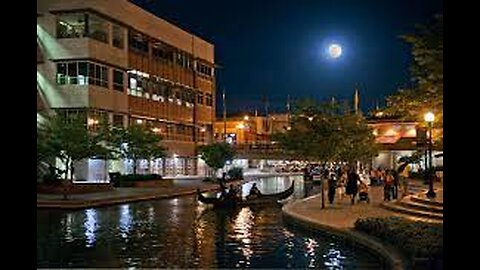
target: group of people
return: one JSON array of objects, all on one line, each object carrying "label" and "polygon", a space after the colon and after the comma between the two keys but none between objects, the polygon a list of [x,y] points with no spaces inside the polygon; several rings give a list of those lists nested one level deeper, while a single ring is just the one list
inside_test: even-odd
[{"label": "group of people", "polygon": [[[368,200],[368,184],[363,181],[360,176],[355,167],[344,164],[337,164],[328,166],[325,164],[323,165],[315,165],[307,166],[304,171],[304,176],[306,180],[311,179],[313,174],[320,174],[327,186],[327,195],[329,203],[333,204],[337,193],[341,200],[345,195],[350,196],[351,203],[354,204],[357,194],[360,200]],[[363,172],[363,168],[359,168],[359,172]]]},{"label": "group of people", "polygon": [[[223,185],[221,185],[221,193],[220,197],[222,200],[226,200],[237,201],[242,200],[241,191],[241,186],[239,185],[230,184],[227,192],[227,188]],[[252,199],[256,198],[262,194],[258,188],[256,183],[253,183],[248,195],[247,195],[246,199]]]},{"label": "group of people", "polygon": [[393,199],[398,199],[399,195],[399,191],[402,186],[402,196],[408,195],[408,184],[407,180],[411,169],[409,164],[404,164],[404,166],[400,166],[398,170],[391,169],[373,168],[370,171],[370,177],[372,184],[377,185],[383,185],[384,189],[384,201],[389,201]]}]

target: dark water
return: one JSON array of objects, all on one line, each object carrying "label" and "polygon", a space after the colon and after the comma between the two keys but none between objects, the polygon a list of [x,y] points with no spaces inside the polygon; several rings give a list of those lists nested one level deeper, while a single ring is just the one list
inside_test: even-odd
[{"label": "dark water", "polygon": [[[194,196],[172,199],[133,203],[108,207],[75,211],[49,210],[37,210],[37,267],[42,268],[69,267],[109,267],[166,268],[304,268],[311,267],[325,269],[382,269],[381,259],[363,250],[353,247],[334,237],[312,234],[284,224],[280,207],[243,208],[232,211],[215,211],[199,204]],[[265,193],[280,191],[288,187],[293,176],[281,178],[270,178],[259,181],[259,188]],[[295,198],[304,197],[304,183],[297,179]]]}]

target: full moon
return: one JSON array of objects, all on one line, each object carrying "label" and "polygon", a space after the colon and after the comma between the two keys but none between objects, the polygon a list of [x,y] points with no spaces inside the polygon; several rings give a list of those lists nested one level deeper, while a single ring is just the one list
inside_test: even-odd
[{"label": "full moon", "polygon": [[340,57],[342,53],[342,49],[340,45],[336,44],[331,44],[328,49],[328,54],[329,52],[330,57],[335,58],[336,58]]}]

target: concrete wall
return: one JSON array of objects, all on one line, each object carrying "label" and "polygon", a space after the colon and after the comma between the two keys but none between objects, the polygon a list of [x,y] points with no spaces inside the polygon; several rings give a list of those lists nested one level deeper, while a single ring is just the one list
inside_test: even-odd
[{"label": "concrete wall", "polygon": [[190,53],[211,63],[214,63],[214,49],[213,45],[200,38],[195,36],[164,20],[148,12],[126,0],[37,0],[37,13],[44,15],[52,11],[57,11],[81,9],[93,9],[98,12],[104,14],[129,26],[140,32],[161,40],[171,45]]}]

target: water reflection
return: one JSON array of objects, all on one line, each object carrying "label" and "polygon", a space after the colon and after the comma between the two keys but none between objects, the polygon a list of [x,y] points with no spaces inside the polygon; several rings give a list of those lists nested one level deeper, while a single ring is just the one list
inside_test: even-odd
[{"label": "water reflection", "polygon": [[84,228],[85,232],[84,232],[86,239],[86,247],[92,247],[96,240],[95,234],[97,227],[97,213],[95,209],[89,209],[85,210],[85,212],[86,217],[84,223]]},{"label": "water reflection", "polygon": [[132,216],[130,212],[130,205],[126,204],[128,205],[122,205],[121,208],[120,222],[119,220],[120,225],[119,227],[123,238],[127,238],[128,235],[132,225]]},{"label": "water reflection", "polygon": [[[361,267],[352,267],[367,261],[370,265],[381,265],[377,258],[363,251],[349,247],[331,238],[309,234],[283,224],[281,206],[247,207],[229,211],[218,211],[199,204],[194,195],[170,200],[158,200],[77,211],[47,210],[41,209],[37,210],[37,268],[84,268],[88,267],[101,268],[127,268],[131,267],[148,268],[286,268],[352,268],[361,269]],[[268,178],[262,186],[262,192],[273,193],[289,186],[292,178]],[[303,197],[303,183],[295,178],[296,191],[293,197],[299,198]]]},{"label": "water reflection", "polygon": [[253,253],[251,246],[252,240],[252,234],[251,230],[254,225],[254,217],[252,211],[247,207],[241,209],[237,216],[233,227],[235,234],[236,239],[241,241],[240,248],[244,257],[244,260],[241,260],[236,263],[240,265],[246,262],[247,266],[250,262],[250,259]]}]

